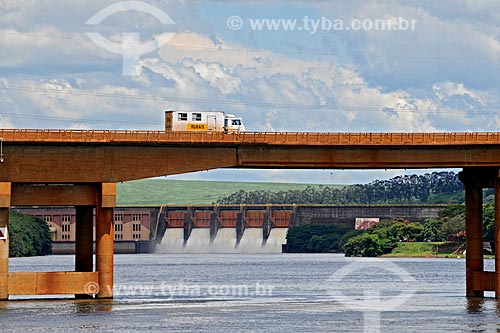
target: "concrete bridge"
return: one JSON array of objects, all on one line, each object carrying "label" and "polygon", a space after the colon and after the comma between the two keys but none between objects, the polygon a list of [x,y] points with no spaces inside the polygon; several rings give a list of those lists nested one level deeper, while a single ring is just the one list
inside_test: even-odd
[{"label": "concrete bridge", "polygon": [[[0,230],[6,231],[10,206],[75,206],[77,217],[75,272],[8,273],[8,236],[0,240],[0,299],[7,299],[9,294],[75,294],[83,298],[89,293],[101,298],[113,297],[113,209],[116,204],[116,182],[219,168],[369,169],[410,168],[465,168],[460,177],[465,186],[466,201],[467,257],[467,296],[481,296],[485,290],[493,290],[500,298],[500,213],[496,214],[496,272],[484,272],[482,254],[482,188],[494,187],[496,209],[500,212],[500,133],[245,133],[231,134],[204,132],[103,131],[48,130],[0,130],[2,141],[0,171]],[[94,270],[92,254],[92,210],[96,208],[96,264]]]}]

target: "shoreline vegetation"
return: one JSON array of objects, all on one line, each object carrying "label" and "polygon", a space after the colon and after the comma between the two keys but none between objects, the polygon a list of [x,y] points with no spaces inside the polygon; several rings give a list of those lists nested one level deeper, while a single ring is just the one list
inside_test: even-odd
[{"label": "shoreline vegetation", "polygon": [[[408,221],[400,218],[389,221],[382,221],[364,230],[353,230],[344,226],[334,225],[327,226],[323,225],[300,225],[289,229],[287,237],[287,252],[296,253],[343,253],[348,257],[442,257],[459,258],[465,256],[465,205],[450,205],[438,213],[439,217],[435,219],[427,219],[424,223]],[[488,202],[483,208],[484,230],[484,241],[491,242],[494,238],[494,205]]]}]

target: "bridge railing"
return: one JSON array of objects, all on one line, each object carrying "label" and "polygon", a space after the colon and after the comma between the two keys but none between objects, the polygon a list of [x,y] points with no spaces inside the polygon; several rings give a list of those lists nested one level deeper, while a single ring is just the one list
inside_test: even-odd
[{"label": "bridge railing", "polygon": [[152,131],[116,130],[50,130],[28,129],[1,129],[0,136],[5,142],[30,142],[107,143],[150,143],[154,142],[163,143],[220,143],[234,144],[243,143],[254,144],[321,145],[435,145],[447,144],[451,145],[472,144],[500,144],[500,132],[464,132],[442,133],[335,133],[313,132],[246,132],[236,133],[210,132],[174,132]]}]

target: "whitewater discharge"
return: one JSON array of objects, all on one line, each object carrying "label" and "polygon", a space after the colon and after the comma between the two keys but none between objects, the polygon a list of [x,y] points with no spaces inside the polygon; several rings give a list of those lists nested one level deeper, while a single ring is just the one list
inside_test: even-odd
[{"label": "whitewater discharge", "polygon": [[213,242],[210,242],[210,228],[196,228],[192,229],[190,236],[184,246],[184,230],[181,228],[167,228],[161,243],[156,250],[157,253],[217,253],[221,254],[226,253],[282,253],[282,244],[286,244],[286,235],[289,228],[275,228],[271,230],[268,240],[263,245],[263,232],[262,228],[246,228],[238,246],[236,246],[236,228],[223,228],[219,229]]}]

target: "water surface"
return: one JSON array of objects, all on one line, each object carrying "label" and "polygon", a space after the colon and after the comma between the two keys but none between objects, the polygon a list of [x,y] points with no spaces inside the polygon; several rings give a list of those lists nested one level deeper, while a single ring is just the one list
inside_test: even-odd
[{"label": "water surface", "polygon": [[[0,303],[0,332],[61,332],[86,331],[122,332],[134,330],[147,331],[202,332],[377,332],[500,332],[500,306],[494,298],[479,300],[465,298],[465,262],[461,259],[373,259],[345,258],[339,255],[297,254],[149,254],[145,255],[115,255],[115,298],[111,300],[13,300]],[[74,256],[52,256],[44,257],[10,259],[10,271],[47,271],[72,270]],[[493,269],[493,260],[486,260],[486,269]]]}]

